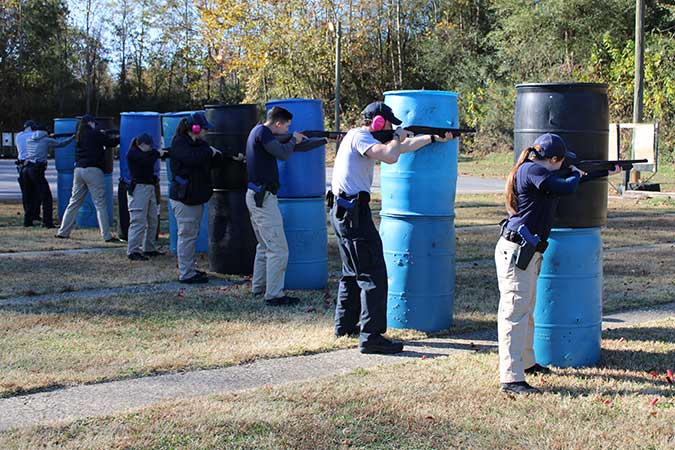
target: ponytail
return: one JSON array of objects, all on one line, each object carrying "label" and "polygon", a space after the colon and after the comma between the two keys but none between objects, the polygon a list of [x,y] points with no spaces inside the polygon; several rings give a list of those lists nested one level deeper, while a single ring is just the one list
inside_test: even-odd
[{"label": "ponytail", "polygon": [[188,136],[188,130],[190,129],[187,118],[183,118],[179,123],[176,129],[174,136],[172,140],[172,144],[173,144],[178,136]]},{"label": "ponytail", "polygon": [[530,159],[531,154],[534,154],[538,158],[539,154],[536,147],[528,147],[523,149],[516,163],[509,173],[506,184],[505,200],[506,208],[510,215],[514,215],[518,213],[517,204],[516,185],[517,181],[516,176],[518,170],[521,165]]}]

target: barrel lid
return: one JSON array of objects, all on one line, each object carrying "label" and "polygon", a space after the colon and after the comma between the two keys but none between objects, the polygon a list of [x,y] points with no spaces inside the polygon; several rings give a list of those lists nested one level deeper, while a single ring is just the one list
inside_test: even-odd
[{"label": "barrel lid", "polygon": [[183,117],[188,116],[196,112],[204,112],[203,110],[199,110],[197,111],[189,111],[171,112],[163,113],[162,112],[161,117]]},{"label": "barrel lid", "polygon": [[123,112],[119,114],[122,116],[141,116],[156,117],[160,116],[160,113],[156,112],[147,111],[144,111],[140,112]]},{"label": "barrel lid", "polygon": [[580,82],[548,82],[546,83],[524,83],[516,85],[516,89],[523,90],[551,90],[564,88],[567,89],[597,89],[608,90],[608,84],[604,83]]},{"label": "barrel lid", "polygon": [[257,109],[258,105],[253,103],[248,103],[250,104],[208,104],[203,107],[206,109],[228,109],[243,108],[248,109],[253,108]]},{"label": "barrel lid", "polygon": [[454,97],[456,97],[459,95],[457,93],[449,91],[431,90],[396,90],[394,91],[385,91],[382,95],[408,95],[412,94],[417,95],[432,95],[436,96],[443,95]]},{"label": "barrel lid", "polygon": [[77,121],[80,120],[76,117],[72,117],[74,118],[53,118],[54,122],[61,121],[65,121],[69,122],[73,121]]},{"label": "barrel lid", "polygon": [[323,102],[319,99],[315,99],[295,98],[290,98],[288,99],[276,99],[266,102],[266,105],[280,104],[291,103],[303,103],[318,102],[320,103]]}]

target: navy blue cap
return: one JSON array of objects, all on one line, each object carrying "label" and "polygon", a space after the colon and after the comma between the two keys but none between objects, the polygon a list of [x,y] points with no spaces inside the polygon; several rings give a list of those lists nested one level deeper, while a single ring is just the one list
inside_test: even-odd
[{"label": "navy blue cap", "polygon": [[568,150],[564,140],[559,135],[550,133],[542,134],[534,141],[533,146],[538,146],[539,148],[538,152],[542,157],[547,158],[555,156],[561,158],[563,157],[572,159],[576,159],[576,154]]},{"label": "navy blue cap", "polygon": [[31,120],[28,120],[24,122],[23,128],[33,128],[37,125],[36,124],[35,122]]},{"label": "navy blue cap", "polygon": [[212,129],[213,127],[208,121],[205,116],[204,112],[199,111],[194,113],[191,116],[191,125],[198,125],[203,129]]},{"label": "navy blue cap", "polygon": [[82,116],[82,122],[87,123],[92,122],[96,122],[96,120],[94,116],[90,114],[84,114],[86,115]]},{"label": "navy blue cap", "polygon": [[363,119],[372,119],[377,116],[381,116],[388,121],[394,125],[399,125],[403,122],[397,118],[394,114],[391,108],[382,101],[379,101],[368,104],[362,112]]},{"label": "navy blue cap", "polygon": [[140,145],[141,144],[146,144],[152,146],[153,144],[153,137],[147,133],[142,133],[136,137],[136,143]]}]

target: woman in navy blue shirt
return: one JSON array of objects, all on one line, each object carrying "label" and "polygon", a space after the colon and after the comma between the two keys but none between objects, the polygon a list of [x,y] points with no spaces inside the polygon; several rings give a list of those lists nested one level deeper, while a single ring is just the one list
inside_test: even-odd
[{"label": "woman in navy blue shirt", "polygon": [[559,197],[574,193],[580,183],[620,172],[619,166],[612,171],[604,171],[588,174],[571,165],[569,174],[562,176],[560,170],[566,158],[575,159],[576,155],[568,150],[562,137],[548,133],[538,137],[532,146],[523,150],[517,162],[509,174],[506,185],[506,206],[510,216],[502,225],[501,236],[494,251],[500,294],[498,325],[500,369],[500,385],[503,392],[517,394],[540,393],[538,389],[531,386],[525,381],[525,374],[545,374],[551,371],[547,368],[535,363],[533,349],[533,336],[534,326],[533,315],[536,298],[536,287],[547,239],[552,228]]}]

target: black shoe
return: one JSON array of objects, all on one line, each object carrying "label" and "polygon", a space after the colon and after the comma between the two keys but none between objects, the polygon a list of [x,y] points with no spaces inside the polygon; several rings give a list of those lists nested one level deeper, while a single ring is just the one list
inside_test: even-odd
[{"label": "black shoe", "polygon": [[336,330],[333,335],[337,338],[344,337],[348,337],[352,338],[359,337],[360,333],[360,328],[358,327],[352,327],[354,328],[350,328],[345,331],[339,332]]},{"label": "black shoe", "polygon": [[109,239],[105,240],[106,243],[122,243],[122,241],[116,237],[115,238],[114,236]]},{"label": "black shoe", "polygon": [[289,306],[294,305],[300,302],[300,298],[289,296],[284,296],[265,300],[265,303],[270,306]]},{"label": "black shoe", "polygon": [[551,370],[547,367],[535,363],[534,365],[524,370],[525,374],[536,374],[547,375],[551,373]]},{"label": "black shoe", "polygon": [[33,223],[24,222],[23,226],[26,227],[33,227]]},{"label": "black shoe", "polygon": [[149,258],[139,253],[132,253],[128,255],[128,259],[129,259],[133,261],[147,261]]},{"label": "black shoe", "polygon": [[509,394],[541,394],[542,392],[538,389],[529,385],[526,381],[520,381],[522,382],[501,383],[500,387],[500,391]]},{"label": "black shoe", "polygon": [[403,345],[401,342],[397,342],[391,341],[383,337],[373,342],[360,345],[359,350],[362,354],[394,354],[399,353],[403,351]]},{"label": "black shoe", "polygon": [[[156,250],[154,251],[147,251],[143,252],[143,255],[149,257],[154,257],[161,256],[165,255],[165,252],[156,251]],[[196,272],[199,273],[199,271]]]},{"label": "black shoe", "polygon": [[52,229],[56,228],[54,224],[44,224],[43,227],[47,229]]},{"label": "black shoe", "polygon": [[208,283],[208,280],[209,281],[207,276],[199,273],[196,273],[195,275],[189,278],[183,280],[179,280],[180,283],[189,284],[199,284]]},{"label": "black shoe", "polygon": [[69,236],[64,236],[57,234],[55,234],[54,237],[60,239],[69,239]]}]

